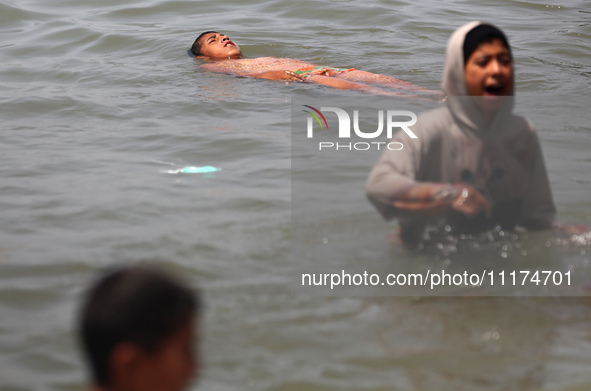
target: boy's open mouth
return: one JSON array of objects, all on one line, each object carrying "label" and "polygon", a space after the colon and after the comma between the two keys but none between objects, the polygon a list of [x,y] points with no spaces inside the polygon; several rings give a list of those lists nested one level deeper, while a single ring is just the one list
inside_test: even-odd
[{"label": "boy's open mouth", "polygon": [[235,44],[231,41],[227,41],[224,45],[224,47],[231,46],[229,45],[235,46]]}]

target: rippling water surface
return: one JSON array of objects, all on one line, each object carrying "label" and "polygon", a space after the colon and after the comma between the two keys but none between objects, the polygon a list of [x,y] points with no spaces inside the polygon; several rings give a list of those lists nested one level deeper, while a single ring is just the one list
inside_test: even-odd
[{"label": "rippling water surface", "polygon": [[[290,292],[290,124],[291,95],[360,97],[364,95],[314,86],[239,78],[202,72],[185,52],[200,31],[216,29],[230,34],[248,56],[296,57],[314,63],[386,73],[432,89],[439,88],[445,44],[452,31],[465,22],[477,19],[493,22],[506,30],[515,51],[518,94],[548,97],[537,124],[561,221],[591,224],[591,175],[589,113],[580,107],[566,123],[545,121],[564,99],[588,108],[591,71],[591,2],[573,0],[560,3],[503,0],[484,4],[465,1],[241,1],[132,1],[0,1],[0,179],[0,390],[79,390],[87,381],[72,330],[79,296],[92,276],[107,265],[139,261],[155,263],[183,276],[203,290],[208,305],[203,324],[202,352],[206,366],[198,390],[583,390],[591,388],[591,304],[587,298],[534,298],[530,297],[430,298],[314,297]],[[355,212],[345,213],[336,221],[320,221],[309,233],[311,247],[331,232],[344,243],[355,242],[355,248],[412,262],[425,257],[450,260],[442,251],[411,252],[386,240],[396,226],[384,223],[361,196]],[[509,248],[509,259],[519,259],[523,248],[551,263],[588,267],[589,242],[565,243],[547,233],[533,233],[493,245],[481,254],[494,258]],[[223,169],[213,174],[173,175],[161,171],[210,165]],[[377,155],[351,173],[361,185]],[[451,259],[466,262],[475,257],[471,249]],[[313,206],[321,216],[324,205]]]}]

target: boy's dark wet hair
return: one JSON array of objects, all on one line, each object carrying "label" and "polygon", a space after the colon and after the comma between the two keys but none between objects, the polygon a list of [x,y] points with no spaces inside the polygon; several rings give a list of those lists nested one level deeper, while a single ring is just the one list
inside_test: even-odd
[{"label": "boy's dark wet hair", "polygon": [[110,384],[109,362],[112,351],[120,343],[130,343],[149,353],[155,353],[165,341],[186,325],[189,320],[198,315],[199,303],[195,293],[172,277],[161,271],[146,267],[133,266],[116,269],[102,275],[89,291],[81,311],[79,329],[82,345],[89,361],[93,379],[96,385],[106,387]]},{"label": "boy's dark wet hair", "polygon": [[471,55],[478,47],[481,43],[489,43],[498,38],[508,50],[511,55],[511,49],[508,41],[505,35],[501,30],[494,26],[489,24],[480,24],[469,31],[466,35],[463,46],[464,64],[466,64]]},{"label": "boy's dark wet hair", "polygon": [[195,56],[197,56],[202,55],[201,51],[200,51],[202,43],[201,42],[201,37],[202,39],[204,35],[211,33],[213,33],[220,34],[216,31],[207,31],[202,33],[196,38],[190,50],[191,53]]}]

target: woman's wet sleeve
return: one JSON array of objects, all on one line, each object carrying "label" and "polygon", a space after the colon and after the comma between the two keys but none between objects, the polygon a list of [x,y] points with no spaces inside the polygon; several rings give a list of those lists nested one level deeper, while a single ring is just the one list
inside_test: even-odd
[{"label": "woman's wet sleeve", "polygon": [[535,131],[532,138],[532,144],[533,152],[532,157],[531,178],[530,185],[526,193],[522,215],[519,224],[530,229],[540,229],[551,228],[555,220],[556,213],[547,172],[539,140]]},{"label": "woman's wet sleeve", "polygon": [[370,173],[366,186],[366,191],[368,198],[385,219],[391,219],[396,217],[396,208],[392,205],[396,199],[397,195],[401,194],[402,190],[408,188],[415,183],[416,174],[419,168],[420,162],[420,149],[421,143],[417,140],[413,140],[409,142],[408,138],[402,139],[399,133],[391,140],[401,142],[404,147],[400,150],[385,150],[379,160]]}]

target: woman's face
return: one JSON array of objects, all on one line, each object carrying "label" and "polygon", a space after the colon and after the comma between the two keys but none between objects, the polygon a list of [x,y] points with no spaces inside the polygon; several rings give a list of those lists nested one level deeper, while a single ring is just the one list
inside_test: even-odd
[{"label": "woman's face", "polygon": [[216,59],[227,58],[237,58],[241,57],[240,47],[232,41],[226,35],[218,33],[208,33],[200,39],[201,45],[200,51],[203,56]]},{"label": "woman's face", "polygon": [[514,78],[512,57],[509,50],[500,39],[494,39],[493,41],[481,43],[471,55],[468,60],[465,67],[465,78],[467,85],[469,95],[474,96],[495,97],[513,95]]}]

